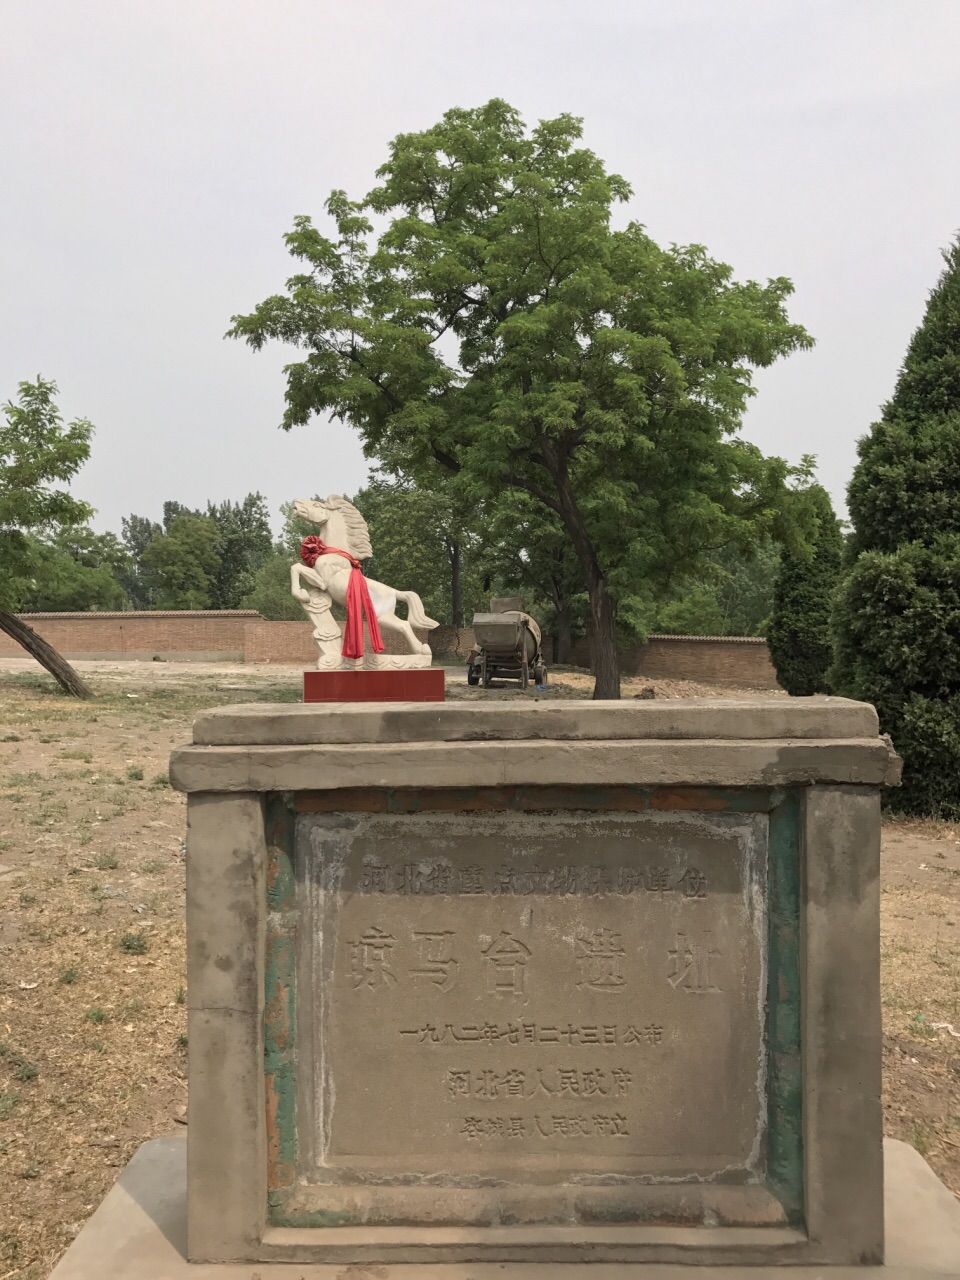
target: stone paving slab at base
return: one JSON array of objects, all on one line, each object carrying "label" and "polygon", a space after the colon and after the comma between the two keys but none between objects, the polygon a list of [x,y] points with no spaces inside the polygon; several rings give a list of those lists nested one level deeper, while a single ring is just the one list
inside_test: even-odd
[{"label": "stone paving slab at base", "polygon": [[885,1141],[886,1266],[878,1268],[804,1266],[708,1267],[647,1264],[421,1264],[378,1266],[307,1265],[295,1263],[191,1264],[186,1261],[186,1143],[181,1135],[144,1143],[53,1272],[50,1280],[867,1280],[933,1280],[960,1277],[960,1205],[915,1150],[903,1142]]}]

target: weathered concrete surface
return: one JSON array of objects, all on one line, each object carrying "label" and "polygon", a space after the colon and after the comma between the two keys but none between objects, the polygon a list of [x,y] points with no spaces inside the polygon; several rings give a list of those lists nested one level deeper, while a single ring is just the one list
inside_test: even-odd
[{"label": "weathered concrete surface", "polygon": [[804,796],[804,847],[812,853],[804,861],[805,932],[803,950],[806,973],[801,1043],[803,1056],[806,1213],[809,1235],[832,1256],[852,1263],[883,1258],[882,1183],[881,1026],[879,931],[880,795],[858,788],[814,786]]},{"label": "weathered concrete surface", "polygon": [[394,705],[331,704],[322,710],[312,705],[235,704],[205,712],[194,723],[193,744],[215,746],[263,746],[501,740],[722,739],[845,739],[876,738],[879,722],[873,706],[844,699],[817,696],[808,698],[770,698],[609,701],[577,700],[523,704],[449,702],[426,707],[416,703]]},{"label": "weathered concrete surface", "polygon": [[141,1147],[53,1272],[50,1280],[251,1280],[255,1276],[262,1280],[701,1280],[865,1280],[873,1275],[879,1280],[956,1280],[960,1267],[960,1205],[916,1152],[906,1144],[887,1140],[884,1150],[886,1177],[887,1264],[883,1267],[733,1266],[691,1268],[687,1266],[647,1264],[407,1264],[372,1267],[291,1263],[198,1264],[186,1262],[186,1207],[185,1142],[179,1136],[154,1140]]},{"label": "weathered concrete surface", "polygon": [[[377,1269],[456,1258],[478,1269],[535,1258],[541,1263],[866,1264],[882,1257],[877,962],[877,788],[896,777],[897,760],[867,708],[827,700],[801,724],[784,723],[778,704],[744,707],[739,737],[718,737],[727,705],[709,702],[682,724],[638,708],[576,706],[512,709],[512,719],[431,708],[254,708],[251,722],[276,744],[194,745],[174,754],[170,777],[190,795],[191,1069],[190,1256],[206,1261],[334,1262]],[[686,1028],[668,1073],[635,1074],[619,1051],[670,1025]],[[731,877],[728,854],[705,831],[756,825],[760,870]],[[721,901],[687,903],[710,923],[698,931],[678,899],[687,872],[704,871]],[[547,1132],[518,1104],[496,1112],[491,1100],[532,1099],[539,1086],[550,1106]],[[321,737],[339,725],[361,741],[284,743],[285,728]],[[702,1002],[702,1031],[666,1006],[672,998]],[[628,1020],[612,1014],[627,969],[637,988]],[[714,987],[731,995],[723,1017],[710,1019]],[[589,1093],[625,1103],[574,1109]],[[339,830],[339,843],[314,849],[312,835]],[[546,977],[533,993],[534,957],[543,951]],[[567,1059],[539,1058],[567,1034]],[[467,1061],[465,1046],[479,1039],[488,1062]],[[524,887],[493,885],[505,865]],[[766,1174],[785,1211],[759,1193]],[[764,1119],[777,1159],[765,1165]],[[424,1186],[439,1188],[425,1221]],[[776,1027],[775,1053],[756,1052]],[[374,813],[385,798],[406,813]],[[635,895],[625,873],[650,881]],[[795,727],[811,736],[764,736]],[[777,906],[765,902],[768,868]],[[696,1111],[705,1097],[718,1123]],[[262,794],[294,792],[291,805]],[[450,1121],[463,1096],[472,1108]],[[654,909],[660,891],[679,895]],[[602,827],[620,821],[628,838]]]},{"label": "weathered concrete surface", "polygon": [[301,791],[364,787],[478,787],[551,785],[561,783],[578,786],[655,785],[721,786],[725,787],[807,785],[818,782],[879,786],[898,781],[897,758],[881,739],[869,738],[842,740],[807,740],[719,741],[710,739],[549,741],[533,747],[525,741],[430,742],[415,743],[282,746],[188,746],[172,752],[169,775],[174,788],[187,792],[236,792]]},{"label": "weathered concrete surface", "polygon": [[[575,1223],[575,1194],[601,1175],[666,1180],[761,1175],[766,1114],[765,1071],[767,814],[631,813],[503,814],[305,815],[298,825],[301,973],[325,975],[302,1007],[297,1044],[313,1041],[313,1080],[304,1082],[298,1125],[307,1181],[318,1181],[316,1208],[330,1206],[328,1185],[338,1174],[352,1183],[383,1183],[404,1172],[421,1179],[445,1175],[445,1185],[433,1188],[439,1208],[460,1179],[528,1180],[552,1185],[558,1214]],[[396,1221],[411,1219],[404,1189],[396,1189]],[[644,1190],[635,1193],[635,1221],[658,1217],[643,1205]],[[309,1211],[309,1188],[303,1187],[296,1217]],[[608,1208],[605,1221],[623,1223],[623,1215]]]},{"label": "weathered concrete surface", "polygon": [[263,984],[265,847],[263,809],[259,796],[233,795],[225,797],[191,796],[188,809],[187,856],[187,932],[189,1087],[195,1105],[191,1108],[188,1175],[190,1195],[190,1255],[197,1257],[250,1257],[257,1249],[266,1210],[263,1062]]}]

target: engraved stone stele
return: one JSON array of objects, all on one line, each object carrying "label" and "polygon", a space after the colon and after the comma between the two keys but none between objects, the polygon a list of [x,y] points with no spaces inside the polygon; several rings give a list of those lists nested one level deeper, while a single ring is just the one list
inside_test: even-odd
[{"label": "engraved stone stele", "polygon": [[500,1263],[624,1262],[868,1264],[883,1252],[878,931],[879,787],[896,779],[897,763],[869,706],[833,699],[743,701],[661,702],[232,707],[205,714],[171,762],[171,781],[189,796],[187,923],[190,1004],[189,1255],[196,1260],[331,1262],[346,1267],[435,1262]]},{"label": "engraved stone stele", "polygon": [[[375,652],[369,645],[369,635],[363,634],[362,655],[351,657],[344,655],[344,636],[331,608],[336,603],[349,609],[360,607],[350,603],[351,576],[361,572],[352,566],[350,557],[359,563],[372,555],[368,526],[358,509],[340,495],[330,495],[325,501],[297,499],[292,503],[294,513],[314,525],[323,544],[304,564],[302,559],[290,566],[291,590],[313,625],[313,637],[318,649],[317,670],[396,670],[430,668],[431,652],[429,645],[419,640],[413,628],[430,631],[440,625],[426,615],[420,596],[414,591],[398,590],[368,578],[365,582],[379,629],[399,635],[408,650],[402,653]],[[397,602],[406,604],[408,618],[396,617]]]}]

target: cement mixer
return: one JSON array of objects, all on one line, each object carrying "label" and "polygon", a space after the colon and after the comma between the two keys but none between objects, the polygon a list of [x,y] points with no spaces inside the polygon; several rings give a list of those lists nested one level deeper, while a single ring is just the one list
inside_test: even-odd
[{"label": "cement mixer", "polygon": [[494,678],[519,680],[523,689],[528,687],[532,674],[535,684],[542,687],[547,681],[547,673],[542,657],[540,628],[531,616],[519,610],[509,610],[501,612],[478,613],[472,618],[476,642],[470,656],[467,677],[468,685],[489,687]]}]

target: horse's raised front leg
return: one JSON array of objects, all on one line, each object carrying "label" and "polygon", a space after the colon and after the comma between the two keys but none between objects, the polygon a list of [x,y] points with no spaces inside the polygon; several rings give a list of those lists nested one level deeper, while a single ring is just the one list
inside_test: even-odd
[{"label": "horse's raised front leg", "polygon": [[318,649],[317,669],[334,669],[341,665],[340,653],[342,638],[340,628],[331,611],[331,597],[325,589],[324,579],[313,569],[300,564],[291,566],[291,592],[299,601],[313,625],[313,637]]}]

